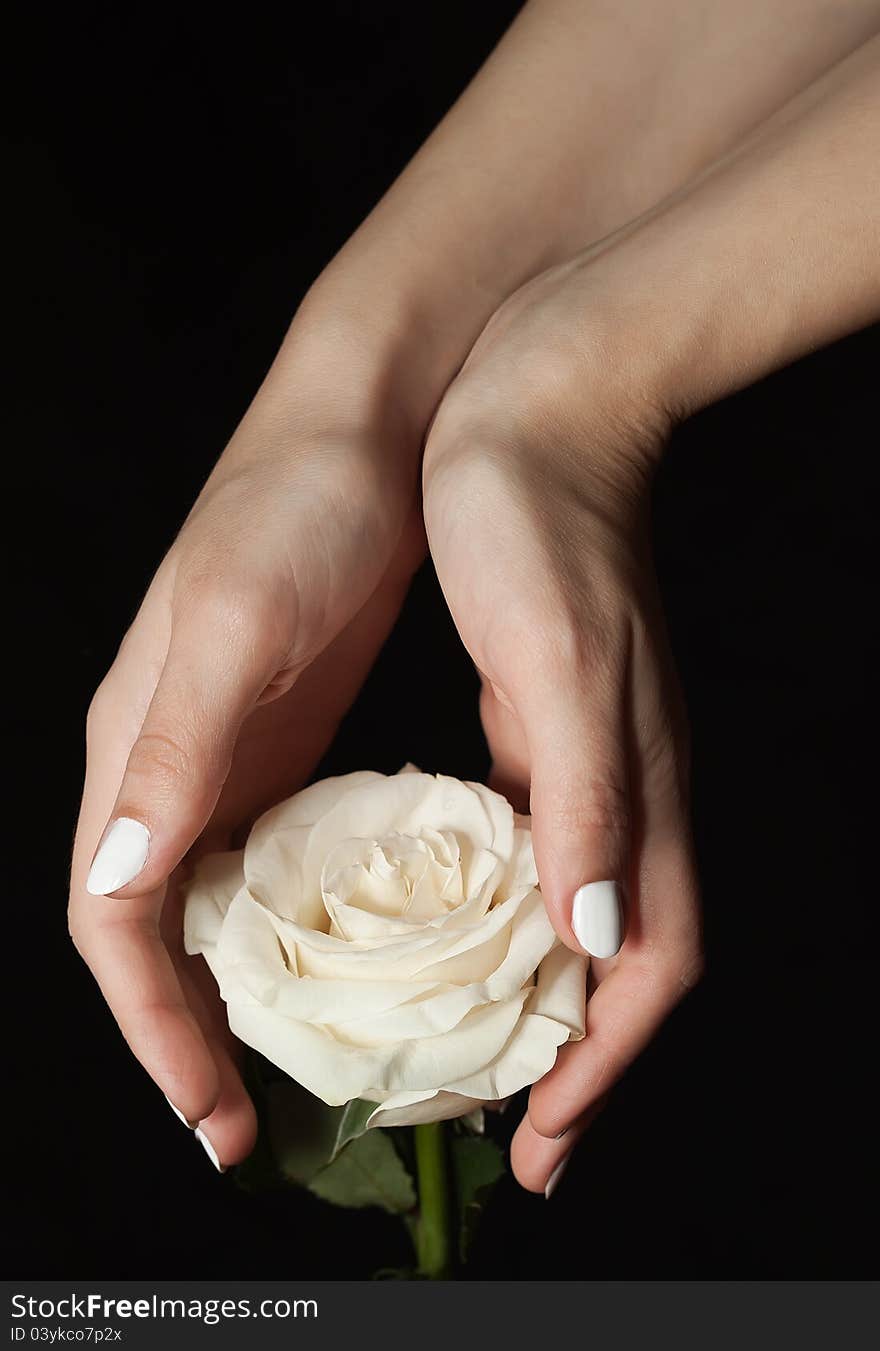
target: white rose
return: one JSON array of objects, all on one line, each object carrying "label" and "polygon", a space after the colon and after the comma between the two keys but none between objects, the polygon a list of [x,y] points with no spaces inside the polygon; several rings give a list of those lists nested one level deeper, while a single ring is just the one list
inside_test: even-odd
[{"label": "white rose", "polygon": [[505,799],[481,785],[407,769],[392,777],[364,771],[316,783],[259,818],[243,851],[208,856],[198,864],[185,901],[186,951],[203,954],[219,985],[233,1032],[330,1106],[360,1098],[379,1103],[370,1125],[412,1124],[457,1116],[506,1098],[550,1069],[561,1043],[584,1036],[585,961],[558,942],[539,893],[527,818],[516,817]]}]

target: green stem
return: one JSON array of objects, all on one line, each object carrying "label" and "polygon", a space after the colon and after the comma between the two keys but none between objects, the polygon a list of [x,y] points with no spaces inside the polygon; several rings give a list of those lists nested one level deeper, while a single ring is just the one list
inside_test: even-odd
[{"label": "green stem", "polygon": [[445,1127],[443,1122],[418,1125],[414,1127],[415,1151],[419,1201],[419,1214],[415,1231],[419,1274],[429,1279],[445,1279],[450,1276],[452,1263],[451,1242],[451,1201],[448,1175]]}]

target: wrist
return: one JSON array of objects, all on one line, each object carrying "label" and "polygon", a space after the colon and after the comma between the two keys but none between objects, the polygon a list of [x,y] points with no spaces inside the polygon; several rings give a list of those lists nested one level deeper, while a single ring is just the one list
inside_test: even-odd
[{"label": "wrist", "polygon": [[395,280],[380,286],[379,278],[363,277],[350,268],[333,263],[314,283],[296,312],[275,363],[274,376],[292,389],[296,388],[322,421],[330,418],[341,430],[354,431],[383,446],[383,458],[400,456],[417,462],[428,423],[445,389],[466,353],[471,334],[459,341],[432,318],[429,298]]}]

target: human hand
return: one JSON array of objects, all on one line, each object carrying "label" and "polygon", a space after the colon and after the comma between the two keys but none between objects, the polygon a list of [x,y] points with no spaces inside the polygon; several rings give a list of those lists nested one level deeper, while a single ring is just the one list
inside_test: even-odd
[{"label": "human hand", "polygon": [[648,382],[631,381],[638,349],[626,357],[612,327],[587,343],[579,305],[575,330],[572,268],[562,267],[522,289],[492,320],[438,411],[427,445],[424,469],[424,512],[431,553],[458,630],[482,677],[481,714],[493,759],[493,784],[531,814],[536,860],[548,911],[564,943],[592,954],[586,1040],[563,1048],[554,1068],[531,1092],[529,1110],[513,1142],[512,1165],[524,1187],[541,1192],[570,1152],[602,1098],[701,972],[698,894],[687,808],[687,739],[682,704],[670,661],[651,558],[648,525],[650,470],[667,433],[668,421]]},{"label": "human hand", "polygon": [[[132,1050],[177,1110],[199,1129],[210,1156],[224,1166],[241,1160],[253,1147],[255,1114],[235,1065],[235,1048],[215,985],[200,962],[183,953],[181,913],[172,872],[189,849],[228,848],[261,810],[301,787],[326,747],[393,622],[424,546],[414,489],[419,445],[388,398],[381,419],[372,416],[368,357],[359,365],[349,346],[349,381],[344,392],[326,390],[327,342],[338,348],[342,335],[307,332],[308,314],[297,320],[278,361],[162,564],[89,713],[87,775],[74,851],[69,922],[74,941],[93,972]],[[89,866],[106,822],[139,822],[105,834],[110,843]]]},{"label": "human hand", "polygon": [[869,171],[877,150],[878,40],[874,40],[808,90],[731,156],[689,188],[604,242],[521,288],[492,318],[437,412],[424,456],[424,514],[431,552],[457,627],[483,678],[482,713],[498,786],[530,798],[536,859],[549,913],[563,941],[594,954],[585,1040],[562,1049],[554,1069],[532,1090],[528,1113],[513,1142],[513,1169],[527,1189],[548,1191],[611,1085],[701,970],[697,890],[687,815],[686,735],[651,564],[647,524],[651,472],[675,420],[819,344],[873,319],[880,310],[876,223],[877,179]]}]

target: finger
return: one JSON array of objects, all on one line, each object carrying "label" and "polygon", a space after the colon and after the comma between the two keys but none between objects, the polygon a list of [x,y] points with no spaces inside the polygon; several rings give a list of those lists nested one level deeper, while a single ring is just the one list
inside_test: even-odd
[{"label": "finger", "polygon": [[[159,920],[166,888],[124,901],[92,897],[84,889],[91,845],[112,803],[125,763],[131,735],[126,723],[137,675],[149,664],[149,654],[134,633],[125,646],[120,674],[127,696],[118,706],[106,686],[89,719],[86,780],[72,862],[69,927],[75,945],[93,973],[133,1053],[175,1107],[188,1121],[197,1121],[213,1111],[219,1090],[218,1070],[201,1029],[184,996],[175,966],[159,934]],[[140,691],[134,702],[150,694]]]},{"label": "finger", "polygon": [[208,822],[226,778],[240,725],[276,675],[289,647],[256,600],[230,594],[222,596],[199,594],[175,614],[167,656],[140,731],[128,755],[116,800],[89,871],[85,889],[93,896],[149,894],[164,882]]},{"label": "finger", "polygon": [[671,972],[651,961],[641,962],[625,954],[598,986],[587,1004],[585,1038],[562,1047],[552,1068],[530,1091],[528,1115],[534,1129],[541,1135],[553,1139],[570,1125],[616,1082],[654,1036],[687,987],[676,982]]},{"label": "finger", "polygon": [[161,928],[164,940],[175,964],[184,996],[200,1027],[217,1070],[218,1088],[212,1110],[197,1122],[188,1121],[212,1163],[220,1172],[246,1158],[255,1144],[257,1129],[256,1113],[242,1078],[239,1066],[244,1049],[228,1027],[226,1006],[219,995],[215,978],[201,957],[192,957],[185,953],[182,936],[185,892],[178,889],[172,897],[172,904],[164,909]]},{"label": "finger", "polygon": [[219,1094],[213,1111],[199,1123],[195,1134],[214,1166],[221,1171],[244,1160],[252,1150],[257,1138],[257,1119],[255,1109],[242,1081],[238,1068],[221,1038],[210,1038],[210,1044],[219,1073]]},{"label": "finger", "polygon": [[72,926],[76,945],[93,973],[129,1047],[175,1108],[190,1122],[198,1122],[212,1113],[220,1090],[217,1067],[197,1019],[186,1002],[173,963],[161,939],[154,916],[143,912],[154,899],[148,896],[129,903],[142,911],[126,915],[90,913],[84,906]]},{"label": "finger", "polygon": [[577,1122],[554,1139],[548,1139],[536,1132],[527,1113],[518,1126],[511,1143],[511,1168],[519,1183],[528,1191],[544,1194],[548,1200],[559,1183],[576,1146],[606,1104],[604,1098],[595,1103]]},{"label": "finger", "polygon": [[516,693],[513,702],[523,727],[531,770],[530,795],[533,843],[541,889],[553,925],[565,944],[599,958],[609,958],[618,952],[624,937],[623,894],[629,859],[630,825],[625,724],[620,693],[626,677],[620,663],[609,660],[588,670],[578,653],[568,653],[563,661],[546,653]]},{"label": "finger", "polygon": [[654,1035],[669,1013],[700,977],[702,964],[697,881],[685,797],[671,742],[661,753],[643,743],[641,747],[638,801],[638,861],[632,877],[632,922],[625,949],[610,972],[604,972],[586,1008],[586,1034],[583,1040],[563,1047],[552,1070],[531,1089],[529,1119],[539,1134],[552,1138],[574,1121],[614,1083]]}]

